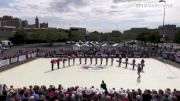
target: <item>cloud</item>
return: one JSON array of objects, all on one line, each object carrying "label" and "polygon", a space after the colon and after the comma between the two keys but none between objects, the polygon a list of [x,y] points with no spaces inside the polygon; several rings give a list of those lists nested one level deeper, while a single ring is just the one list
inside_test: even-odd
[{"label": "cloud", "polygon": [[56,0],[50,3],[50,9],[60,12],[73,12],[74,7],[75,8],[79,8],[85,6],[87,6],[89,2],[86,0],[64,0],[58,1],[60,0]]},{"label": "cloud", "polygon": [[[70,26],[70,24],[73,26],[80,26],[80,27],[84,26],[91,30],[95,30],[106,31],[112,30],[116,28],[115,25],[118,25],[118,29],[123,30],[121,29],[126,29],[131,27],[142,26],[148,26],[156,28],[157,26],[162,24],[163,8],[163,6],[159,7],[146,7],[145,5],[163,4],[156,0],[1,0],[0,3],[0,16],[6,15],[10,15],[21,18],[26,19],[26,18],[31,19],[34,21],[34,17],[36,16],[40,17],[40,20],[44,21],[49,22],[49,25],[54,26],[64,27],[66,28]],[[167,5],[168,4],[172,4],[172,7],[168,8],[166,8],[166,23],[175,23],[180,22],[179,15],[180,17],[180,12],[177,10],[180,9],[180,1],[178,0],[166,0]],[[141,4],[144,6],[137,7],[136,3],[137,4]]]},{"label": "cloud", "polygon": [[114,4],[115,3],[128,2],[137,1],[139,0],[113,0]]}]

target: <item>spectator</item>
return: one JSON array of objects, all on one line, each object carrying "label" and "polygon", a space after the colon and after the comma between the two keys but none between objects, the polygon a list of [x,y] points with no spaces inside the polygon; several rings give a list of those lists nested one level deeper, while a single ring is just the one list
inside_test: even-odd
[{"label": "spectator", "polygon": [[107,91],[106,83],[105,83],[103,79],[101,84],[100,87],[101,88],[106,91]]}]

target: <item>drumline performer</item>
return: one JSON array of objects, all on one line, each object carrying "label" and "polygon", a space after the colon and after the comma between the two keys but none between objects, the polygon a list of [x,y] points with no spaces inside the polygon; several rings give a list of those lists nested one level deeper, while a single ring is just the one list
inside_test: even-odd
[{"label": "drumline performer", "polygon": [[72,57],[68,56],[68,64],[70,67],[70,62],[71,58]]},{"label": "drumline performer", "polygon": [[108,64],[108,55],[106,58],[106,67]]},{"label": "drumline performer", "polygon": [[101,64],[102,66],[103,59],[102,55],[101,57],[100,55],[101,60]]},{"label": "drumline performer", "polygon": [[65,67],[65,64],[66,58],[63,58],[63,67]]},{"label": "drumline performer", "polygon": [[133,71],[136,64],[134,63],[136,62],[135,57],[132,61],[133,69]]},{"label": "drumline performer", "polygon": [[140,74],[142,69],[141,66],[141,64],[138,64],[137,70],[138,78],[142,77],[141,76]]},{"label": "drumline performer", "polygon": [[79,61],[81,65],[82,59],[82,58],[83,57],[79,56]]},{"label": "drumline performer", "polygon": [[118,63],[119,61],[119,67],[121,67],[122,58],[120,54],[119,59]]},{"label": "drumline performer", "polygon": [[92,60],[93,58],[91,54],[90,59],[90,64],[92,64]]},{"label": "drumline performer", "polygon": [[128,62],[128,57],[126,57],[125,62],[125,68],[127,68]]},{"label": "drumline performer", "polygon": [[86,53],[84,57],[85,59],[85,64],[87,64],[87,57]]},{"label": "drumline performer", "polygon": [[111,66],[113,66],[113,63],[114,59],[115,58],[111,57]]},{"label": "drumline performer", "polygon": [[61,59],[59,57],[56,61],[58,69],[60,68],[59,65],[60,67],[60,63]]},{"label": "drumline performer", "polygon": [[73,60],[73,65],[75,65],[75,55],[72,56]]},{"label": "drumline performer", "polygon": [[98,62],[98,56],[96,56],[95,59],[95,63],[97,66]]},{"label": "drumline performer", "polygon": [[51,63],[51,69],[53,72],[54,68],[54,64],[55,62],[52,58]]},{"label": "drumline performer", "polygon": [[143,72],[144,64],[145,62],[143,58],[142,57],[141,64],[142,70]]}]

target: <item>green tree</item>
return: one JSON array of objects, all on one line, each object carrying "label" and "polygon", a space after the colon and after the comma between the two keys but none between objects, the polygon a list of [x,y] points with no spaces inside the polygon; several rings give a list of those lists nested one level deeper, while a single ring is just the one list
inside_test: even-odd
[{"label": "green tree", "polygon": [[14,36],[8,39],[13,42],[13,43],[18,45],[19,44],[24,44],[26,41],[27,37],[27,33],[23,30],[17,30]]},{"label": "green tree", "polygon": [[101,38],[101,34],[97,31],[93,31],[95,32],[92,32],[88,35],[86,36],[88,36],[87,39],[87,40],[92,41],[98,41],[99,42]]},{"label": "green tree", "polygon": [[147,31],[143,32],[139,34],[138,33],[137,40],[145,42],[150,42],[151,33]]},{"label": "green tree", "polygon": [[40,29],[40,30],[35,31],[28,34],[28,37],[30,41],[37,42],[44,42],[46,40],[46,36],[45,31]]},{"label": "green tree", "polygon": [[159,32],[152,32],[149,39],[150,39],[150,42],[155,43],[159,43],[160,41],[160,37]]},{"label": "green tree", "polygon": [[122,41],[122,33],[119,31],[111,31],[113,32],[109,34],[108,39],[110,41],[118,42]]},{"label": "green tree", "polygon": [[180,43],[180,29],[175,35],[174,42],[179,43]]},{"label": "green tree", "polygon": [[82,33],[78,31],[72,31],[68,34],[70,34],[70,40],[75,41],[80,41],[78,40],[85,41],[85,35]]},{"label": "green tree", "polygon": [[58,39],[58,41],[67,41],[68,37],[68,33],[67,33],[63,31],[57,31]]}]

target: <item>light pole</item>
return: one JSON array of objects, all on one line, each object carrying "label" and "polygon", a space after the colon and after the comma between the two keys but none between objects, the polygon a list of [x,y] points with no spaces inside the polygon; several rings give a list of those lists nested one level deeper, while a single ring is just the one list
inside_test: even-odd
[{"label": "light pole", "polygon": [[166,15],[165,11],[166,5],[166,1],[165,0],[161,0],[158,2],[164,2],[164,8],[163,21],[163,31],[162,42],[166,41],[165,40],[165,15]]}]

